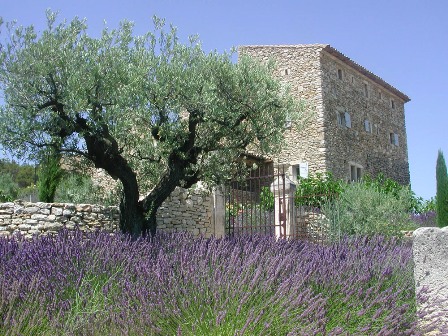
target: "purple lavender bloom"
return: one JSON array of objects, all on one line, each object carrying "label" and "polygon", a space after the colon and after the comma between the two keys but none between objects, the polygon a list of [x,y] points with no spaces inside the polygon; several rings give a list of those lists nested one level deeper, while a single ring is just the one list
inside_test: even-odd
[{"label": "purple lavender bloom", "polygon": [[341,242],[323,246],[301,241],[278,240],[265,236],[243,236],[221,239],[195,239],[187,234],[159,234],[155,237],[132,241],[127,237],[119,234],[71,232],[63,231],[58,235],[51,237],[36,237],[29,241],[19,237],[0,240],[0,334],[38,334],[101,335],[106,334],[195,335],[232,334],[259,335],[416,335],[421,333],[417,321],[427,313],[416,311],[411,247],[399,241],[377,237],[345,239]]}]

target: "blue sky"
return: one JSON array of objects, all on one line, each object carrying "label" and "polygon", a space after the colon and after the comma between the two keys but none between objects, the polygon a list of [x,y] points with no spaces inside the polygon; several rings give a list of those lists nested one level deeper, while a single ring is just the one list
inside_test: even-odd
[{"label": "blue sky", "polygon": [[45,26],[45,8],[59,11],[60,17],[70,19],[75,16],[87,18],[91,34],[99,34],[105,19],[109,27],[115,27],[122,18],[135,21],[137,33],[142,33],[151,28],[151,16],[156,15],[175,25],[181,37],[198,34],[205,50],[229,51],[233,46],[249,44],[285,44],[328,43],[409,96],[412,100],[405,105],[408,146],[412,189],[420,196],[429,198],[435,195],[435,166],[438,149],[442,150],[448,160],[448,116],[446,102],[448,87],[448,0],[421,1],[413,0],[378,0],[374,1],[330,0],[269,0],[212,1],[208,0],[167,0],[163,1],[143,0],[118,1],[114,0],[50,0],[0,0],[0,15],[6,21],[16,20],[23,25],[34,24],[38,29]]}]

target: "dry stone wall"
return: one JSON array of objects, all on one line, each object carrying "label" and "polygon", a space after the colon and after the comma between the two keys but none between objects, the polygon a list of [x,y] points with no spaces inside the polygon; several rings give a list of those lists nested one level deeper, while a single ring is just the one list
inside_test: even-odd
[{"label": "dry stone wall", "polygon": [[[45,203],[40,202],[34,203],[19,201],[0,204],[0,236],[7,236],[20,233],[28,237],[38,234],[47,234],[56,233],[63,228],[70,229],[77,227],[84,231],[104,230],[108,232],[115,232],[119,230],[119,212],[118,207],[106,207],[97,205],[83,204]],[[157,217],[158,229],[173,232],[185,231],[190,232],[195,236],[201,235],[207,237],[223,235],[223,220],[215,209],[215,204],[219,195],[215,192],[209,192],[200,186],[188,190],[181,188],[177,188],[158,210]]]},{"label": "dry stone wall", "polygon": [[106,207],[94,205],[84,204],[42,203],[43,202],[33,203],[18,201],[14,202],[0,204],[0,236],[5,236],[20,233],[28,237],[37,234],[57,233],[61,228],[74,229],[77,225],[81,230],[88,231],[101,229],[111,232],[116,231],[118,227],[118,221],[119,215],[117,207]]}]

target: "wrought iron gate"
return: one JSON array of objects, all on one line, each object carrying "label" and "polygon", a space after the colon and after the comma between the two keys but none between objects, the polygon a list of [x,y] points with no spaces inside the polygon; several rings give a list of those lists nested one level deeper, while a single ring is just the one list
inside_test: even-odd
[{"label": "wrought iron gate", "polygon": [[[231,236],[243,234],[254,234],[258,233],[286,238],[286,217],[284,209],[281,209],[284,205],[285,186],[284,183],[285,172],[276,171],[265,168],[252,171],[245,179],[230,181],[225,187],[225,230],[227,235]],[[274,197],[272,189],[275,185],[282,192]],[[277,221],[274,215],[278,214]],[[275,211],[280,207],[279,211]]]}]

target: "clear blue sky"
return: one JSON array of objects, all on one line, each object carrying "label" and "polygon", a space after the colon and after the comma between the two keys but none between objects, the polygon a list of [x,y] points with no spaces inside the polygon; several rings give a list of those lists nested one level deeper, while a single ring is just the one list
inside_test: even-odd
[{"label": "clear blue sky", "polygon": [[347,0],[329,1],[317,0],[228,0],[224,1],[198,0],[130,0],[126,1],[108,0],[0,0],[0,14],[6,22],[14,19],[24,25],[34,24],[38,29],[45,25],[45,8],[59,11],[60,17],[71,19],[75,16],[87,18],[91,34],[99,33],[105,19],[110,27],[115,27],[122,18],[135,21],[137,33],[142,33],[151,27],[151,16],[157,15],[178,27],[180,36],[199,35],[205,50],[227,51],[233,46],[248,44],[284,44],[327,43],[379,76],[409,96],[412,100],[405,105],[409,156],[412,187],[416,194],[425,198],[435,196],[435,166],[438,148],[442,150],[448,160],[448,115],[445,101],[448,95],[448,0],[419,1],[415,0],[379,0],[373,1]]}]

